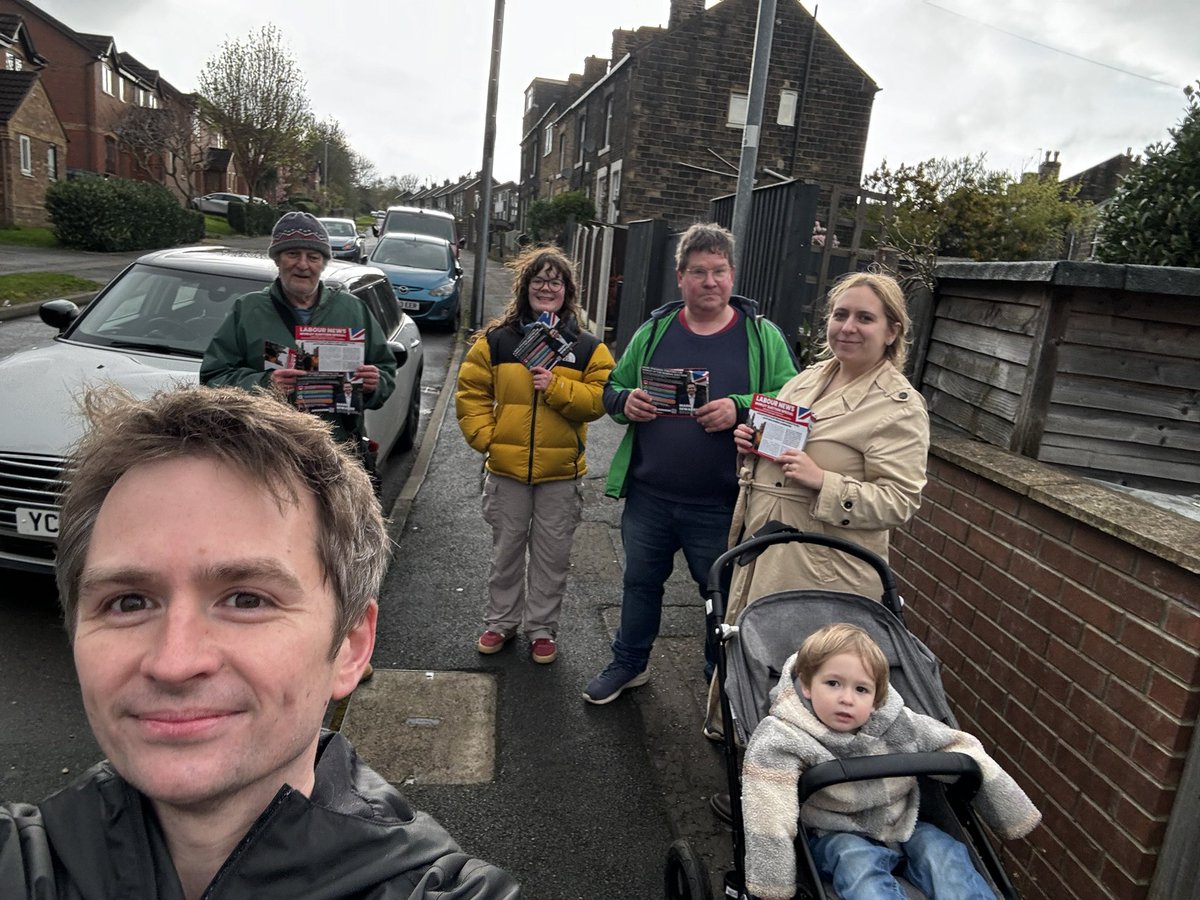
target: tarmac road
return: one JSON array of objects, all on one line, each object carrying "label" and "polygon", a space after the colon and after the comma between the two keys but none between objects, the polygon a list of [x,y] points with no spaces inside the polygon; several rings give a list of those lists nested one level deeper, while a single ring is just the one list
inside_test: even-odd
[{"label": "tarmac road", "polygon": [[[607,663],[621,596],[620,503],[603,496],[604,475],[622,429],[606,418],[592,425],[589,440],[590,471],[584,482],[584,520],[576,536],[572,573],[560,634],[560,658],[551,666],[534,665],[523,637],[491,657],[476,652],[490,552],[490,533],[479,512],[480,457],[464,445],[453,415],[452,389],[462,345],[445,363],[448,376],[440,386],[427,379],[430,407],[423,416],[420,450],[403,458],[410,474],[391,508],[395,555],[382,595],[379,634],[374,660],[380,685],[413,673],[471,674],[494,686],[494,767],[489,780],[478,784],[429,784],[417,774],[402,786],[414,804],[435,814],[468,851],[509,869],[521,880],[527,900],[590,900],[662,897],[664,858],[672,840],[687,837],[712,878],[714,896],[719,896],[720,870],[731,864],[730,834],[711,816],[707,798],[725,786],[720,751],[700,735],[705,691],[702,676],[702,605],[680,558],[667,590],[662,634],[655,648],[651,682],[600,708],[585,704],[580,694],[588,679]],[[0,641],[0,794],[7,799],[34,799],[55,783],[65,783],[99,755],[82,716],[67,649],[47,582],[20,578],[5,592]],[[351,740],[399,740],[411,723],[398,709],[391,714],[385,687],[366,685],[351,700],[344,720]],[[489,263],[486,314],[496,314],[508,296],[508,275],[499,263]],[[356,717],[355,698],[364,709],[370,691],[384,703],[377,718]],[[472,260],[464,253],[464,269],[473,272]]]}]

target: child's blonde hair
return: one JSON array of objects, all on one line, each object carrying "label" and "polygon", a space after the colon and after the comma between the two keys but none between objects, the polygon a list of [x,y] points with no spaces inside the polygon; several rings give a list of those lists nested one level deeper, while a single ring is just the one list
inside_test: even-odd
[{"label": "child's blonde hair", "polygon": [[793,679],[798,678],[805,688],[810,688],[813,676],[829,658],[842,654],[852,654],[858,656],[867,672],[875,681],[874,707],[878,708],[885,702],[888,690],[889,666],[885,655],[881,648],[867,632],[857,626],[846,623],[835,623],[823,627],[809,636],[800,647],[793,668]]}]

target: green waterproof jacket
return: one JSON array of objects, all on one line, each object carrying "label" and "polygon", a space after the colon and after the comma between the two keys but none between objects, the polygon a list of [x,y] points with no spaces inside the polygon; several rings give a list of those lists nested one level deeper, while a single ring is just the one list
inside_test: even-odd
[{"label": "green waterproof jacket", "polygon": [[[264,365],[264,340],[293,348],[297,347],[294,328],[297,323],[277,278],[268,288],[246,294],[233,301],[233,307],[211,341],[201,365],[200,383],[214,386],[234,386],[249,390],[270,390],[269,374]],[[364,395],[364,406],[369,409],[380,408],[395,388],[396,360],[388,348],[383,329],[364,303],[348,292],[332,290],[322,283],[311,326],[344,327],[365,330],[364,362],[379,368],[380,382],[376,391]],[[320,414],[332,425],[334,437],[341,442],[361,432],[358,416],[341,414]]]},{"label": "green waterproof jacket", "polygon": [[[639,328],[622,354],[604,390],[605,409],[615,421],[628,427],[610,465],[606,487],[606,496],[617,498],[625,496],[627,472],[632,455],[637,429],[623,414],[627,394],[639,386],[642,366],[649,364],[660,341],[684,304],[679,300],[653,310],[650,319]],[[758,316],[756,301],[734,294],[729,303],[741,314],[747,328],[750,393],[730,397],[738,408],[740,420],[749,407],[753,394],[760,393],[774,396],[798,371],[793,351],[778,326],[766,319]]]}]

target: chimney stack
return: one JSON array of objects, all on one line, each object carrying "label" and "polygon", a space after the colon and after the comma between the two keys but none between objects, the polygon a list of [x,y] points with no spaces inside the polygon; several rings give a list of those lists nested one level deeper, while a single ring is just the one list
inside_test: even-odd
[{"label": "chimney stack", "polygon": [[671,0],[669,24],[668,28],[673,28],[691,18],[704,12],[705,8],[705,0]]},{"label": "chimney stack", "polygon": [[1053,151],[1053,158],[1051,158],[1051,151],[1046,151],[1046,159],[1039,165],[1038,172],[1038,178],[1044,180],[1051,180],[1055,182],[1059,180],[1061,168],[1061,164],[1059,161],[1059,151]]}]

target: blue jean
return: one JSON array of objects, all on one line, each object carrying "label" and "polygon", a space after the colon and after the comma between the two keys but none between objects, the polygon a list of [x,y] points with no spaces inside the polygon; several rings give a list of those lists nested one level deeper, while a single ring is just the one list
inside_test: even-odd
[{"label": "blue jean", "polygon": [[[612,646],[614,661],[631,672],[641,672],[647,667],[652,647],[660,629],[664,584],[673,571],[675,553],[681,549],[702,597],[711,565],[726,550],[733,508],[667,501],[638,490],[636,484],[630,484],[620,527],[625,556],[624,585],[620,626]],[[705,628],[705,677],[709,679],[715,662],[715,647]]]},{"label": "blue jean", "polygon": [[810,839],[809,843],[819,874],[831,881],[835,890],[845,900],[904,900],[907,896],[891,873],[903,859],[908,862],[903,876],[932,900],[995,900],[995,894],[973,865],[966,846],[935,826],[919,821],[910,840],[901,844],[898,851],[858,834],[832,833]]}]

